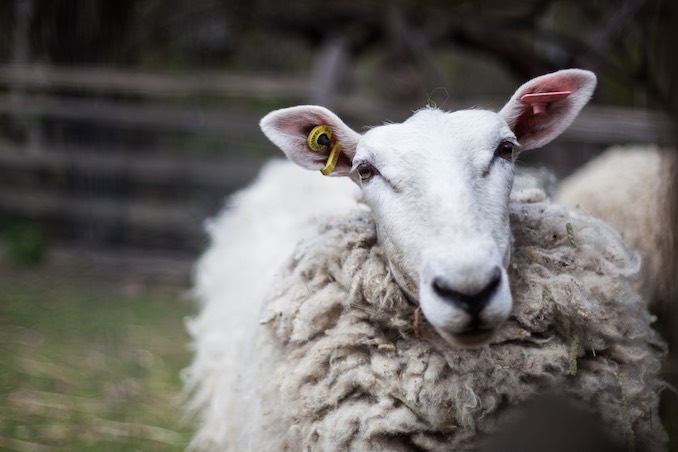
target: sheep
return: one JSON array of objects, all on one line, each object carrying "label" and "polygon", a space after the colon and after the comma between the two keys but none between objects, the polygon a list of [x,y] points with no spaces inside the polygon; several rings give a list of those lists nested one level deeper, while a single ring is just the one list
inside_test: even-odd
[{"label": "sheep", "polygon": [[290,165],[274,164],[266,168],[258,182],[235,198],[231,208],[210,226],[213,244],[196,268],[196,296],[202,305],[200,314],[188,324],[197,355],[184,375],[193,410],[200,412],[200,424],[192,446],[201,450],[472,450],[513,416],[511,407],[554,387],[596,412],[615,434],[648,450],[661,450],[666,438],[657,414],[658,391],[663,387],[657,372],[666,347],[650,326],[652,319],[630,282],[639,269],[638,256],[625,247],[618,233],[602,222],[572,209],[551,204],[539,181],[518,180],[512,193],[515,159],[521,151],[542,146],[560,134],[586,104],[595,86],[595,75],[575,68],[539,77],[521,86],[501,111],[467,110],[448,113],[430,107],[419,111],[404,123],[383,125],[359,135],[328,110],[310,105],[274,111],[261,120],[262,131],[297,165],[354,181],[360,188],[358,199],[347,187],[320,187],[321,182],[299,174],[297,182],[285,177]]},{"label": "sheep", "polygon": [[555,195],[554,201],[573,207],[577,207],[608,222],[618,230],[629,245],[640,252],[643,262],[639,283],[641,291],[652,309],[659,309],[672,298],[672,291],[675,286],[676,264],[674,255],[674,233],[669,217],[670,183],[675,165],[673,155],[655,145],[614,146],[562,181]]},{"label": "sheep", "polygon": [[[194,339],[195,356],[192,365],[185,373],[188,387],[197,389],[189,406],[190,411],[201,410],[202,424],[195,442],[201,450],[227,443],[229,436],[237,435],[236,424],[224,420],[224,410],[236,409],[230,391],[240,388],[245,381],[257,378],[258,367],[244,368],[239,364],[256,350],[251,339],[252,334],[257,332],[264,298],[277,273],[299,242],[315,230],[314,220],[329,210],[350,210],[360,208],[356,200],[355,188],[343,180],[331,178],[323,180],[287,161],[274,161],[265,164],[254,184],[231,197],[228,208],[220,215],[206,224],[211,240],[211,245],[201,258],[194,272],[193,298],[199,303],[200,315],[189,322],[188,329]],[[322,193],[330,193],[333,201],[328,205]]]}]

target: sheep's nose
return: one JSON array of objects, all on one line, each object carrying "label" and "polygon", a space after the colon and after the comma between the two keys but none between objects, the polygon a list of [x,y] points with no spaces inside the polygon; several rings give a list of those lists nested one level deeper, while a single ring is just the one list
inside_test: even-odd
[{"label": "sheep's nose", "polygon": [[477,317],[489,303],[500,284],[502,277],[502,273],[500,267],[496,267],[489,272],[485,282],[477,285],[478,289],[467,289],[463,291],[457,288],[451,283],[449,279],[442,276],[435,277],[432,282],[434,292],[443,300],[463,310],[473,317]]}]

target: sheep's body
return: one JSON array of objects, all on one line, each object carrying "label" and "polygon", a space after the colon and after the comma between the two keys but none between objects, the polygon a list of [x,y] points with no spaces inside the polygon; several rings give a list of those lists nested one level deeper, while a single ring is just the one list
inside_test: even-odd
[{"label": "sheep's body", "polygon": [[673,232],[670,226],[668,204],[670,174],[672,163],[670,156],[655,146],[630,146],[612,148],[563,181],[556,194],[555,200],[568,206],[577,207],[608,222],[618,230],[629,245],[640,252],[643,262],[641,272],[641,292],[651,304],[669,299],[668,291],[675,277],[675,267],[671,265],[673,258]]},{"label": "sheep's body", "polygon": [[[188,327],[194,339],[195,360],[188,371],[188,386],[195,389],[190,406],[201,409],[203,424],[197,437],[197,443],[218,445],[232,442],[241,426],[233,422],[239,415],[224,415],[241,409],[233,398],[249,378],[259,379],[257,366],[242,366],[257,350],[251,339],[260,332],[258,326],[264,298],[269,290],[275,276],[300,240],[312,233],[315,218],[329,211],[358,208],[356,187],[347,180],[333,179],[329,180],[299,168],[286,160],[269,162],[262,170],[256,182],[233,197],[222,214],[206,225],[211,241],[209,250],[203,255],[195,270],[194,297],[200,305],[200,315],[191,321]],[[248,412],[242,410],[242,416],[248,416]]]},{"label": "sheep's body", "polygon": [[[544,145],[564,131],[591,97],[597,78],[590,72],[573,69],[540,76],[520,86],[500,111],[422,109],[402,123],[377,126],[360,135],[329,110],[316,106],[298,106],[272,111],[259,122],[264,134],[299,166],[350,179],[361,188],[363,207],[338,187],[300,187],[291,179],[310,180],[311,175],[283,175],[284,166],[266,172],[256,185],[237,198],[234,208],[213,225],[214,245],[198,267],[197,294],[203,301],[202,311],[190,327],[196,343],[196,358],[187,375],[202,422],[194,444],[204,450],[468,450],[477,447],[510,416],[510,407],[542,391],[556,389],[583,403],[601,416],[614,432],[648,450],[661,449],[665,436],[657,417],[658,371],[663,345],[649,326],[651,320],[640,297],[630,284],[639,267],[638,258],[609,226],[576,211],[551,205],[538,183],[518,179],[513,194],[514,160],[520,152]],[[303,236],[305,241],[292,251],[292,244]],[[276,267],[291,252],[276,277]]]},{"label": "sheep's body", "polygon": [[[342,187],[300,191],[291,199],[311,215],[324,208],[338,211],[309,222],[296,216],[275,237],[253,239],[252,225],[239,219],[247,211],[255,222],[279,224],[274,215],[290,216],[262,187],[275,186],[282,176],[271,170],[210,228],[214,245],[198,267],[197,292],[204,308],[190,326],[198,352],[188,374],[188,386],[195,390],[194,407],[201,411],[201,422],[194,444],[199,450],[474,450],[510,416],[507,408],[547,389],[562,390],[600,415],[615,433],[645,450],[661,450],[666,439],[658,417],[659,366],[664,346],[650,327],[651,318],[631,283],[639,268],[638,256],[628,250],[612,227],[579,211],[551,204],[537,185],[517,181],[510,207],[514,246],[509,270],[514,310],[488,346],[475,349],[454,349],[433,330],[393,280],[377,242],[372,218]],[[264,270],[257,275],[233,277],[238,267],[244,265],[242,253],[227,246],[221,234],[228,234],[232,243],[262,247]],[[295,249],[273,248],[315,230]],[[291,255],[275,278],[275,263]],[[226,269],[223,262],[236,262]]]}]

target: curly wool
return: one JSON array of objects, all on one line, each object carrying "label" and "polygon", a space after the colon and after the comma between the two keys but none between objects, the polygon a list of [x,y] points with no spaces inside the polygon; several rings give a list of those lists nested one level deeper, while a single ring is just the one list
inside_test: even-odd
[{"label": "curly wool", "polygon": [[[210,237],[210,245],[195,267],[193,296],[200,308],[199,314],[187,322],[187,329],[193,339],[194,360],[183,374],[188,413],[200,413],[200,425],[192,444],[198,450],[223,450],[223,444],[233,444],[234,438],[245,438],[243,421],[253,426],[263,399],[255,382],[268,372],[265,356],[270,347],[260,347],[258,342],[266,339],[258,323],[263,303],[272,282],[301,239],[314,234],[317,218],[331,211],[344,211],[358,208],[355,185],[348,180],[329,178],[302,169],[287,160],[271,160],[264,166],[255,182],[229,199],[227,207],[214,219],[207,222],[206,227]],[[235,450],[246,450],[241,442]]]},{"label": "curly wool", "polygon": [[652,319],[630,282],[639,270],[638,256],[627,249],[614,229],[578,211],[551,204],[537,188],[529,187],[513,195],[511,222],[515,242],[509,271],[514,302],[513,314],[489,346],[476,349],[455,349],[437,335],[393,280],[379,248],[369,212],[356,210],[320,220],[316,237],[301,243],[279,276],[261,317],[264,326],[246,325],[251,336],[237,368],[227,369],[238,376],[217,392],[199,383],[200,373],[190,376],[200,387],[203,402],[223,409],[205,416],[194,446],[214,450],[415,450],[440,451],[476,449],[512,416],[510,407],[546,390],[558,389],[593,410],[631,449],[662,450],[666,439],[657,413],[658,393],[663,386],[658,376],[664,345],[650,326]]},{"label": "curly wool", "polygon": [[[331,219],[321,227],[320,235],[297,252],[280,287],[267,309],[277,315],[268,327],[284,353],[270,382],[280,394],[281,419],[289,427],[275,442],[288,450],[411,450],[413,445],[425,450],[467,450],[478,446],[478,436],[496,431],[506,405],[519,403],[548,388],[558,388],[593,408],[614,431],[648,450],[660,450],[665,439],[657,413],[661,343],[649,326],[650,320],[642,301],[626,282],[638,269],[638,259],[627,251],[615,233],[599,222],[552,204],[537,203],[514,206],[512,217],[515,245],[511,274],[515,304],[513,316],[490,346],[471,350],[451,349],[420,317],[415,305],[407,301],[387,270],[376,242],[375,229],[367,213]],[[569,242],[565,224],[572,223],[576,247]]]}]

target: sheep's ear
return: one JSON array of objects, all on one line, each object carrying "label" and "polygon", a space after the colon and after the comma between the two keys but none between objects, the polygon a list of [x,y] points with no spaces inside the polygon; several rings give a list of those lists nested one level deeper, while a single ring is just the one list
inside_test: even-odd
[{"label": "sheep's ear", "polygon": [[330,152],[330,145],[326,150],[318,152],[312,151],[308,143],[308,135],[316,126],[323,125],[328,127],[331,133],[333,146],[335,143],[340,145],[340,152],[335,166],[329,174],[333,176],[346,176],[350,171],[358,142],[361,136],[350,128],[333,113],[325,108],[318,106],[297,106],[274,111],[265,116],[260,122],[260,126],[265,135],[286,154],[288,158],[304,168],[314,170],[320,170],[326,167]]},{"label": "sheep's ear", "polygon": [[562,133],[573,121],[591,97],[596,85],[596,76],[591,72],[578,69],[568,69],[541,76],[531,80],[520,87],[499,113],[506,121],[516,136],[523,150],[537,148],[546,144]]}]

